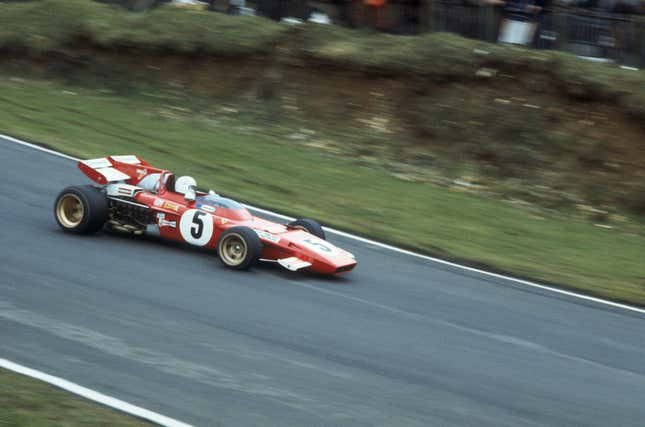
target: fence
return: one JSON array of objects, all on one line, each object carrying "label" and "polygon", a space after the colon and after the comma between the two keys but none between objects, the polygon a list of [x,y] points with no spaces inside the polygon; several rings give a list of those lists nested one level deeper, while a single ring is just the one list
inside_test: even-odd
[{"label": "fence", "polygon": [[[530,45],[537,48],[562,50],[581,56],[597,58],[601,60],[611,60],[624,65],[641,68],[645,68],[645,16],[612,14],[565,7],[555,7],[529,18],[536,23],[536,31]],[[500,6],[476,5],[454,0],[434,0],[431,4],[429,30],[454,32],[467,37],[493,42],[498,40],[503,19],[507,18],[527,21],[527,16],[503,10]]]}]

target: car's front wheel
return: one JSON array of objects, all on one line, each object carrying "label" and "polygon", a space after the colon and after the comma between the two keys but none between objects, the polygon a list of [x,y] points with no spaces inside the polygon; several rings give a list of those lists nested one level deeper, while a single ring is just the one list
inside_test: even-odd
[{"label": "car's front wheel", "polygon": [[321,225],[317,222],[311,219],[298,219],[286,225],[293,229],[298,229],[306,231],[311,234],[321,239],[326,240],[326,236],[324,231]]},{"label": "car's front wheel", "polygon": [[79,234],[88,234],[96,232],[102,228],[107,220],[109,211],[108,202],[106,196],[98,189],[88,185],[83,186],[71,186],[64,189],[57,197],[54,207],[54,212],[57,223],[64,231]]},{"label": "car's front wheel", "polygon": [[240,226],[236,226],[223,231],[218,240],[217,247],[218,254],[224,265],[230,268],[238,270],[247,270],[259,260],[262,248],[262,243],[255,231],[248,227]]}]

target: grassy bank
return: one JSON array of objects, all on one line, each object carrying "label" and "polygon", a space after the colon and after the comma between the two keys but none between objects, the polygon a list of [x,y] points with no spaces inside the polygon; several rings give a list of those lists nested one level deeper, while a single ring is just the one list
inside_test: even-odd
[{"label": "grassy bank", "polygon": [[131,13],[117,6],[108,5],[88,0],[44,0],[19,3],[0,3],[0,49],[33,54],[47,52],[72,52],[81,45],[111,50],[184,54],[191,55],[244,56],[269,52],[287,32],[288,28],[265,19],[242,16],[234,20],[223,14],[202,12],[165,6],[143,14]]},{"label": "grassy bank", "polygon": [[47,384],[0,368],[0,426],[60,427],[102,426],[119,427],[137,427],[152,426],[150,424],[90,402]]},{"label": "grassy bank", "polygon": [[[535,92],[545,92],[540,86],[545,82],[556,89],[561,97],[587,102],[612,101],[645,125],[645,72],[625,72],[615,67],[586,62],[570,54],[560,52],[490,44],[447,33],[429,33],[413,37],[400,37],[381,34],[376,35],[332,26],[312,26],[302,32],[304,56],[317,62],[333,66],[359,70],[367,75],[376,76],[384,75],[389,76],[402,75],[418,78],[418,85],[457,82],[487,81],[487,77],[482,77],[482,71],[494,73],[493,81],[503,76],[510,77],[509,85],[523,84],[525,80],[533,80]],[[645,38],[645,19],[642,32]]]},{"label": "grassy bank", "polygon": [[135,153],[147,160],[180,173],[194,175],[198,181],[225,194],[294,215],[314,217],[324,223],[418,250],[514,273],[518,275],[560,284],[597,295],[645,305],[645,266],[642,261],[645,245],[643,236],[597,227],[592,224],[550,217],[502,202],[462,193],[458,188],[440,188],[428,183],[408,182],[397,178],[387,171],[359,159],[320,150],[297,139],[272,137],[262,123],[248,122],[242,113],[180,90],[165,87],[129,88],[127,92],[119,93],[100,87],[66,85],[62,83],[2,76],[0,80],[0,131],[38,142],[76,156],[88,158],[114,153]]},{"label": "grassy bank", "polygon": [[107,50],[175,54],[194,56],[239,57],[270,53],[278,46],[286,48],[285,55],[298,59],[307,59],[345,69],[359,70],[369,75],[410,75],[441,81],[461,81],[478,79],[476,72],[482,68],[493,68],[500,74],[516,76],[526,73],[550,77],[559,83],[564,94],[586,100],[615,99],[632,114],[644,119],[642,88],[645,84],[645,73],[623,73],[615,68],[588,64],[568,54],[494,45],[444,33],[432,33],[411,37],[403,37],[344,29],[336,26],[311,24],[298,27],[281,25],[264,18],[244,16],[232,18],[223,14],[170,7],[161,7],[145,13],[131,13],[121,8],[87,0],[40,0],[27,2],[0,4],[0,50],[19,51],[30,53],[63,52],[74,55],[79,47],[93,47]]}]

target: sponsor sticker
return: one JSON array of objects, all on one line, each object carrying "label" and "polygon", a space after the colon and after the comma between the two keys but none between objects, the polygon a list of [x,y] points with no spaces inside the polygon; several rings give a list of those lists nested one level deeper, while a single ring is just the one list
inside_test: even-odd
[{"label": "sponsor sticker", "polygon": [[137,177],[139,180],[142,179],[146,174],[147,176],[147,170],[145,169],[138,169],[138,168],[136,169]]},{"label": "sponsor sticker", "polygon": [[278,236],[276,236],[271,233],[264,231],[258,230],[254,230],[258,236],[262,239],[268,240],[272,242],[277,243],[282,239]]},{"label": "sponsor sticker", "polygon": [[195,206],[197,207],[197,208],[207,212],[213,213],[216,212],[216,207],[215,207],[208,205],[199,204]]},{"label": "sponsor sticker", "polygon": [[155,199],[153,203],[155,205],[153,206],[159,207],[163,205],[163,200],[161,199]]},{"label": "sponsor sticker", "polygon": [[172,221],[168,220],[165,219],[165,214],[163,213],[158,213],[157,215],[158,223],[159,227],[165,227],[163,226],[174,228],[176,228],[176,221]]},{"label": "sponsor sticker", "polygon": [[228,221],[228,219],[224,218],[220,218],[220,221],[222,225],[226,224]]},{"label": "sponsor sticker", "polygon": [[177,211],[179,210],[179,205],[170,202],[164,201],[162,206],[165,210],[166,209]]}]

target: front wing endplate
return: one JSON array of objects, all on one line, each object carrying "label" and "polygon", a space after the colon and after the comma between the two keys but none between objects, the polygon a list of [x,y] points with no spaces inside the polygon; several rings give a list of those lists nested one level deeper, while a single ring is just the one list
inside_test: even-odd
[{"label": "front wing endplate", "polygon": [[311,266],[312,264],[309,262],[301,260],[296,257],[291,257],[289,258],[277,259],[278,263],[285,268],[291,271],[297,271]]}]

